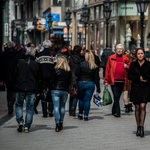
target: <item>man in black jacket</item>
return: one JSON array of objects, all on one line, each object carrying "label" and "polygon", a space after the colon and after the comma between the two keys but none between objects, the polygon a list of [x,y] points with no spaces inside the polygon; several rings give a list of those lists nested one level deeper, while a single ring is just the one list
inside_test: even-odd
[{"label": "man in black jacket", "polygon": [[114,53],[109,46],[108,48],[107,46],[107,49],[105,49],[101,57],[101,65],[100,65],[103,69],[103,79],[105,76],[105,70],[108,58],[110,58],[108,57],[114,54]]},{"label": "man in black jacket", "polygon": [[[47,86],[48,88],[50,84],[50,80],[52,76],[54,69],[57,59],[57,57],[56,52],[51,50],[52,44],[50,40],[47,40],[43,42],[44,50],[41,52],[37,54],[37,60],[41,65],[43,77],[43,89],[47,89]],[[53,103],[48,103],[48,107],[46,102],[42,102],[42,105],[43,117],[47,117],[47,109],[49,112],[49,116],[52,117],[53,115]]]},{"label": "man in black jacket", "polygon": [[1,70],[0,77],[0,81],[4,81],[6,85],[7,89],[7,102],[8,110],[8,114],[12,114],[13,112],[13,107],[15,100],[15,95],[14,90],[15,82],[13,78],[13,73],[14,69],[17,64],[18,60],[22,58],[21,54],[17,51],[14,49],[15,45],[16,44],[12,41],[11,41],[7,43],[8,47],[9,48],[5,49],[5,50],[0,56],[0,66]]},{"label": "man in black jacket", "polygon": [[40,63],[39,63],[34,60],[36,51],[33,47],[31,47],[26,50],[26,54],[24,59],[20,59],[18,62],[17,66],[15,69],[14,73],[14,77],[16,82],[15,86],[16,96],[16,104],[15,109],[16,115],[16,119],[18,123],[18,132],[21,132],[22,130],[24,120],[23,117],[23,108],[24,98],[26,102],[26,115],[25,119],[24,132],[28,133],[32,123],[34,110],[34,104],[36,96],[36,94],[40,93],[42,84],[42,76],[41,67]]}]

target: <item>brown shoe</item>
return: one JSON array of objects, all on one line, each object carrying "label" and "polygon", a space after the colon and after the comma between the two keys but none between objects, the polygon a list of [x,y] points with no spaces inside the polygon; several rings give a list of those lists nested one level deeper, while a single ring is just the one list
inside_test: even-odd
[{"label": "brown shoe", "polygon": [[24,131],[25,133],[29,133],[30,132],[28,128],[25,128]]},{"label": "brown shoe", "polygon": [[20,122],[18,125],[17,131],[20,132],[22,132],[23,128],[23,122]]}]

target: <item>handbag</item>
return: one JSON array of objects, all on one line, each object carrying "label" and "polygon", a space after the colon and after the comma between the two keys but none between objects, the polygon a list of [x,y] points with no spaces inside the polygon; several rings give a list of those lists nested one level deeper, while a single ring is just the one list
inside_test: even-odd
[{"label": "handbag", "polygon": [[112,104],[112,98],[108,89],[109,88],[105,86],[103,93],[103,106],[105,106],[111,104]]},{"label": "handbag", "polygon": [[94,94],[93,101],[98,107],[103,106],[103,101],[101,97],[97,94]]},{"label": "handbag", "polygon": [[75,76],[74,75],[73,83],[71,87],[70,94],[71,97],[78,97],[78,93],[77,80]]}]

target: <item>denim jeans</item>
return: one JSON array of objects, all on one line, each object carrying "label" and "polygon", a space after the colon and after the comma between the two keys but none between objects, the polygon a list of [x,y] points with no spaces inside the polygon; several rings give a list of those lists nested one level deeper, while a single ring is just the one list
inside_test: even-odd
[{"label": "denim jeans", "polygon": [[17,92],[16,95],[16,100],[15,109],[16,115],[16,119],[18,123],[23,122],[24,122],[23,115],[23,108],[24,98],[26,101],[26,112],[25,123],[24,127],[30,128],[31,125],[33,120],[34,107],[34,103],[36,98],[36,94],[31,92]]},{"label": "denim jeans", "polygon": [[76,111],[76,109],[78,100],[78,98],[74,97],[70,97],[69,106],[69,114],[72,114],[72,112],[71,108],[74,107]]},{"label": "denim jeans", "polygon": [[65,114],[65,106],[68,96],[68,92],[64,91],[56,90],[52,90],[51,92],[54,108],[54,112],[55,120],[56,124],[61,123],[63,123],[64,118]]},{"label": "denim jeans", "polygon": [[115,82],[113,86],[112,84],[111,87],[113,93],[114,99],[114,103],[112,109],[112,114],[116,114],[114,113],[120,114],[120,104],[119,103],[120,97],[122,93],[124,87],[124,83],[119,82]]},{"label": "denim jeans", "polygon": [[83,109],[84,111],[84,116],[87,117],[89,113],[90,107],[90,103],[93,93],[95,89],[95,85],[94,82],[90,81],[91,82],[78,82],[78,90],[79,106],[79,115],[82,116],[83,116]]}]

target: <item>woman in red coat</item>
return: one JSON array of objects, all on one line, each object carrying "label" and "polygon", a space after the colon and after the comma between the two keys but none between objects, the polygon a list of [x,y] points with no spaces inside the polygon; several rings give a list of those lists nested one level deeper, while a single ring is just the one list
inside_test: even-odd
[{"label": "woman in red coat", "polygon": [[130,61],[128,57],[124,55],[123,54],[124,46],[122,44],[118,44],[116,47],[116,52],[115,54],[110,56],[108,59],[106,67],[105,77],[104,80],[105,86],[111,85],[111,87],[113,94],[114,98],[114,102],[112,110],[112,114],[116,117],[120,117],[120,106],[119,102],[121,94],[123,90],[124,84],[124,82],[127,87],[127,70],[128,70],[130,65]]}]

